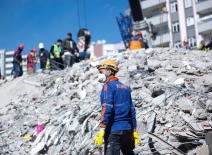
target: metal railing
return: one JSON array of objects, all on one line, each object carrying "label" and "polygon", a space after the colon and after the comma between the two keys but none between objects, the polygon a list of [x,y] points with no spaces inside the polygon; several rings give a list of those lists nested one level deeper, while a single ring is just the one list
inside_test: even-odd
[{"label": "metal railing", "polygon": [[6,74],[5,69],[5,50],[0,50],[0,66],[1,76],[4,77],[5,77]]},{"label": "metal railing", "polygon": [[209,17],[205,19],[201,18],[197,23],[199,24],[207,22],[212,20],[212,15],[209,16]]},{"label": "metal railing", "polygon": [[[9,51],[9,52],[4,49],[1,49],[0,52],[0,66],[1,76],[5,78],[8,78],[10,75],[13,65],[13,55],[14,51]],[[24,75],[26,72],[26,68],[25,70],[26,64],[26,57],[27,57],[26,55],[22,55],[23,60],[23,64],[22,62],[23,66],[21,66],[25,69],[23,69]],[[10,64],[12,65],[7,65]]]}]

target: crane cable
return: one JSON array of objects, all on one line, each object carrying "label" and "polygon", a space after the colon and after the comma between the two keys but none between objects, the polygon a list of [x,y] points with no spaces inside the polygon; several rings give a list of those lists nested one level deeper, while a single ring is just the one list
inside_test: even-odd
[{"label": "crane cable", "polygon": [[77,6],[78,16],[79,28],[81,28],[80,18],[79,9],[79,5],[78,0],[77,1]]},{"label": "crane cable", "polygon": [[87,22],[86,9],[85,0],[83,0],[84,7],[84,11],[85,21],[86,29],[87,27]]},{"label": "crane cable", "polygon": [[[78,16],[79,28],[81,28],[80,14],[79,7],[79,1],[77,0],[77,8]],[[86,11],[86,7],[85,0],[83,0],[84,9],[85,23],[86,29],[87,27],[87,20]]]}]

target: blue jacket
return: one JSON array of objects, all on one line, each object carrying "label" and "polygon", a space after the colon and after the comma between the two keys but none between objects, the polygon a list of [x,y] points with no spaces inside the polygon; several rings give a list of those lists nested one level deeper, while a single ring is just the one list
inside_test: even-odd
[{"label": "blue jacket", "polygon": [[131,130],[136,129],[136,114],[134,106],[132,102],[130,88],[118,81],[118,79],[114,75],[107,80],[102,89],[100,97],[101,99],[102,111],[100,123],[100,127],[105,128],[106,128],[106,132],[125,130]]}]

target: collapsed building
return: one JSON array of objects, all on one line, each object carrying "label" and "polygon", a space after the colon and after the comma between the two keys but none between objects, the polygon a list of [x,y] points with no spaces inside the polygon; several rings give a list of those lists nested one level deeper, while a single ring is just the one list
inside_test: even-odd
[{"label": "collapsed building", "polygon": [[[136,108],[137,128],[141,142],[135,149],[135,153],[139,155],[155,154],[187,154],[191,155],[195,154],[202,155],[208,154],[208,143],[210,146],[210,139],[205,138],[209,134],[212,129],[212,83],[211,79],[212,75],[212,56],[211,52],[194,51],[187,51],[183,49],[157,48],[147,50],[143,49],[136,51],[128,51],[113,55],[101,57],[94,61],[88,61],[75,64],[71,69],[59,71],[39,71],[35,74],[30,76],[24,76],[11,81],[0,81],[0,88],[1,100],[5,102],[5,106],[0,109],[0,154],[18,154],[25,155],[29,154],[34,155],[38,154],[63,155],[67,154],[74,155],[98,155],[103,154],[103,147],[94,146],[94,140],[99,129],[99,124],[101,107],[99,97],[102,86],[97,80],[98,72],[95,66],[105,59],[114,59],[119,65],[119,71],[116,76],[125,84],[130,87],[133,102]],[[38,134],[35,127],[39,124],[42,124],[43,130]],[[14,94],[11,90],[20,87]]]}]

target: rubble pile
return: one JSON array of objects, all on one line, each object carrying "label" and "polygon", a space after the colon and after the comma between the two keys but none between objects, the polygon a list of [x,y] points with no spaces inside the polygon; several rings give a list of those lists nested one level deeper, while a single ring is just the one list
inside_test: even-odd
[{"label": "rubble pile", "polygon": [[[16,100],[8,103],[8,105],[0,110],[0,154],[18,154],[25,155],[45,154],[56,155],[60,154],[81,155],[97,155],[103,153],[103,147],[94,146],[94,140],[99,129],[99,124],[101,107],[100,105],[99,96],[102,86],[97,80],[98,72],[95,66],[105,59],[114,59],[119,65],[119,71],[116,76],[125,84],[131,88],[132,98],[136,108],[137,126],[137,130],[141,139],[141,143],[135,148],[135,153],[140,154],[149,154],[158,152],[161,154],[194,154],[202,151],[201,147],[205,145],[205,133],[212,130],[212,83],[211,79],[212,75],[212,55],[210,52],[194,51],[186,51],[182,49],[159,48],[135,51],[129,51],[109,56],[99,58],[95,61],[82,62],[74,65],[72,69],[60,71],[40,71],[35,75],[23,77],[22,83],[36,86],[40,93],[34,93],[30,91],[20,92]],[[37,125],[43,127],[40,131],[36,130]],[[0,87],[4,87],[5,83],[1,83]]]}]

